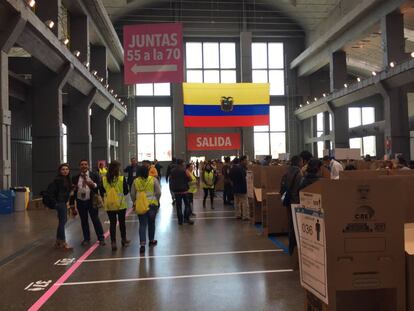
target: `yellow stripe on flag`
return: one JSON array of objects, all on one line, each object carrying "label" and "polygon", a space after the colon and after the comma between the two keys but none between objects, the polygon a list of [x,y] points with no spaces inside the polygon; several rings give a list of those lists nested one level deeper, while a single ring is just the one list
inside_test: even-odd
[{"label": "yellow stripe on flag", "polygon": [[220,105],[220,101],[221,97],[233,97],[234,103],[236,105],[255,105],[253,104],[261,105],[270,103],[270,84],[266,83],[239,83],[227,84],[205,83],[183,83],[183,89],[184,105]]}]

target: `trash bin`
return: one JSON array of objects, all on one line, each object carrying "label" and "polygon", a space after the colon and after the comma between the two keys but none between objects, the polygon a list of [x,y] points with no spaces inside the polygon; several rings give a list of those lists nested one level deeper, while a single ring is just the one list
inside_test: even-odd
[{"label": "trash bin", "polygon": [[15,194],[14,209],[14,211],[23,211],[27,208],[28,202],[29,192],[29,188],[25,187],[14,187],[10,189],[13,190],[14,190]]},{"label": "trash bin", "polygon": [[3,190],[1,191],[0,192],[0,214],[9,214],[13,212],[14,210],[14,204],[15,192],[12,190]]}]

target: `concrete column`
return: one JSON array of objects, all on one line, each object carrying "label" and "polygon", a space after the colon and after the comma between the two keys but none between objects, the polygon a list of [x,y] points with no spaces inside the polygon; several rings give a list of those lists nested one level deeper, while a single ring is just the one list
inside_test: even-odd
[{"label": "concrete column", "polygon": [[103,46],[91,46],[90,51],[90,67],[92,71],[95,70],[99,73],[96,74],[100,77],[104,78],[105,81],[108,81],[107,61],[106,52],[106,48]]},{"label": "concrete column", "polygon": [[408,112],[407,93],[403,88],[396,88],[398,89],[389,90],[384,97],[384,111],[385,119],[384,140],[387,139],[391,142],[391,150],[384,150],[388,155],[392,157],[397,153],[402,153],[406,159],[410,159],[410,138]]},{"label": "concrete column", "polygon": [[91,167],[96,167],[99,160],[105,160],[109,162],[110,160],[109,124],[109,116],[114,106],[112,103],[107,109],[103,109],[96,105],[92,106],[91,128],[92,136],[92,160]]},{"label": "concrete column", "polygon": [[78,173],[79,164],[80,160],[85,159],[91,163],[92,158],[91,133],[91,125],[89,113],[89,110],[96,96],[97,90],[93,89],[87,97],[73,89],[69,94],[69,101],[70,105],[67,110],[68,114],[67,131],[68,129],[68,161],[71,168],[74,173]]},{"label": "concrete column", "polygon": [[9,72],[8,67],[8,56],[6,52],[0,50],[0,189],[4,190],[9,188],[11,185],[11,139],[10,135],[11,131],[11,112],[9,108],[9,81],[8,76]]},{"label": "concrete column", "polygon": [[[241,68],[241,82],[245,82],[247,83],[252,82],[252,56],[251,52],[252,36],[252,32],[240,32],[240,46]],[[253,127],[241,127],[242,143],[242,148],[241,152],[245,155],[250,159],[254,159],[254,134]]]},{"label": "concrete column", "polygon": [[48,20],[50,20],[54,22],[54,27],[50,30],[59,38],[57,39],[61,39],[63,35],[62,33],[62,29],[59,25],[59,17],[61,5],[61,0],[39,0],[37,1],[36,2],[36,15],[44,22]]},{"label": "concrete column", "polygon": [[[125,166],[129,162],[131,157],[136,157],[137,151],[137,138],[136,119],[137,121],[136,108],[135,103],[133,98],[126,100],[128,113],[126,117],[120,124],[120,159]],[[173,109],[173,115],[176,113]],[[173,135],[174,140],[175,135]]]},{"label": "concrete column", "polygon": [[88,20],[88,16],[80,15],[71,15],[70,22],[70,49],[73,51],[77,50],[81,52],[79,59],[82,62],[90,62],[89,34]]},{"label": "concrete column", "polygon": [[182,84],[177,84],[172,84],[173,108],[172,107],[173,115],[173,146],[174,150],[173,151],[173,155],[177,158],[186,159],[187,156],[186,151],[186,140],[187,142],[186,131],[184,125],[184,114],[183,95]]},{"label": "concrete column", "polygon": [[387,15],[381,19],[381,31],[383,54],[383,64],[385,68],[392,62],[400,62],[406,59],[407,55],[405,52],[404,24],[404,16],[398,11],[396,11]]},{"label": "concrete column", "polygon": [[51,72],[38,61],[33,58],[33,126],[32,130],[33,144],[32,154],[33,170],[33,189],[36,194],[45,189],[56,174],[56,169],[63,159],[62,128],[62,89],[74,67],[70,64],[57,75]]},{"label": "concrete column", "polygon": [[337,108],[333,111],[333,123],[334,139],[333,148],[349,148],[349,135],[348,106]]},{"label": "concrete column", "polygon": [[332,52],[330,63],[330,88],[331,92],[343,88],[347,80],[347,71],[346,56],[346,52],[342,51],[337,51],[333,53]]}]

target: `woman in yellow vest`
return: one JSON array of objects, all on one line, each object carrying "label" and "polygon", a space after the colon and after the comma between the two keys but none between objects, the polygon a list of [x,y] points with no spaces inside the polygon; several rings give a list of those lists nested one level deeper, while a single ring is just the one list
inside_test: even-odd
[{"label": "woman in yellow vest", "polygon": [[214,209],[213,203],[214,201],[214,194],[216,179],[217,178],[216,173],[212,167],[212,165],[210,161],[208,161],[205,165],[201,175],[202,185],[204,191],[203,206],[205,209],[206,205],[206,200],[208,195],[210,195],[211,207],[211,209]]},{"label": "woman in yellow vest", "polygon": [[114,251],[117,249],[116,238],[116,231],[117,219],[118,221],[122,240],[121,241],[123,247],[128,246],[130,242],[126,237],[126,232],[125,217],[127,206],[126,198],[125,197],[128,193],[128,185],[124,176],[120,175],[120,163],[117,161],[112,161],[109,166],[108,172],[102,179],[101,194],[104,194],[104,207],[108,215],[110,223],[110,233],[112,250]]},{"label": "woman in yellow vest", "polygon": [[186,165],[186,173],[190,180],[192,181],[189,181],[189,185],[188,196],[189,201],[191,210],[191,214],[192,216],[196,216],[196,215],[193,211],[193,201],[194,195],[197,191],[197,179],[194,173],[194,167],[192,163]]},{"label": "woman in yellow vest", "polygon": [[100,178],[101,176],[101,180],[104,176],[106,176],[108,171],[106,167],[105,166],[104,162],[99,162],[99,167],[98,167]]},{"label": "woman in yellow vest", "polygon": [[137,178],[135,179],[131,188],[131,198],[134,203],[134,208],[136,199],[139,193],[145,193],[149,204],[149,209],[146,213],[141,215],[139,213],[138,215],[140,227],[139,226],[140,244],[140,252],[141,254],[145,252],[146,238],[147,233],[146,232],[148,227],[149,246],[156,246],[158,241],[154,239],[155,235],[155,221],[156,217],[159,207],[159,200],[161,195],[161,191],[160,186],[158,179],[152,176],[149,176],[149,168],[143,165],[137,169]]}]

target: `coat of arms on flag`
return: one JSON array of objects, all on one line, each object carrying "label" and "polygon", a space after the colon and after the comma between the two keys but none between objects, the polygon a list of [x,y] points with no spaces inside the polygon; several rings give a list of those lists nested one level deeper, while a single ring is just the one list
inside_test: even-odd
[{"label": "coat of arms on flag", "polygon": [[269,120],[270,86],[266,83],[245,83],[223,84],[183,83],[184,110],[184,127],[247,127],[259,125],[269,125]]}]

